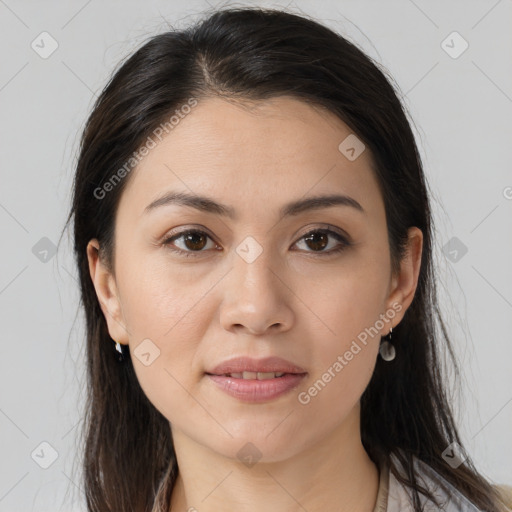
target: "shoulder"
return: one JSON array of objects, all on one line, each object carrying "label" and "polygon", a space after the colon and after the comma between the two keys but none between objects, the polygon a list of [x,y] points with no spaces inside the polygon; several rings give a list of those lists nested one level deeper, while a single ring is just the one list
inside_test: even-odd
[{"label": "shoulder", "polygon": [[[482,512],[459,491],[431,467],[419,459],[414,458],[415,469],[419,485],[428,490],[439,504],[439,506],[433,501],[421,494],[419,497],[425,511],[432,512],[441,509],[446,512]],[[388,507],[386,512],[408,512],[413,510],[412,492],[409,488],[396,479],[390,471],[389,478]],[[393,462],[398,471],[405,476],[405,472],[397,458],[392,455]]]},{"label": "shoulder", "polygon": [[497,491],[498,491],[506,505],[511,511],[512,509],[512,486],[501,484],[497,484],[493,486]]}]

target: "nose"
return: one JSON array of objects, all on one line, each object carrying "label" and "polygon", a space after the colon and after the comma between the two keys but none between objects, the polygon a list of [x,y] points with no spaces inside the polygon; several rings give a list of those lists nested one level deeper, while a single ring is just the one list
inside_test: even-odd
[{"label": "nose", "polygon": [[293,323],[294,313],[291,307],[291,300],[293,300],[293,293],[281,268],[271,256],[270,251],[265,250],[252,261],[236,254],[233,259],[233,267],[224,281],[223,299],[220,312],[220,319],[223,329],[232,332],[244,332],[255,335],[270,333],[274,334],[290,329]]}]

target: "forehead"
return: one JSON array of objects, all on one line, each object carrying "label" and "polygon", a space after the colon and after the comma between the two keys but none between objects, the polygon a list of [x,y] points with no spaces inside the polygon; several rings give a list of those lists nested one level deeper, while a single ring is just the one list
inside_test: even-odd
[{"label": "forehead", "polygon": [[264,101],[236,103],[218,98],[204,98],[183,117],[165,137],[155,145],[132,172],[119,206],[129,203],[131,209],[141,215],[147,205],[168,190],[187,192],[211,196],[229,205],[260,209],[272,202],[276,202],[276,211],[284,199],[296,199],[309,194],[323,194],[337,192],[353,196],[361,203],[379,200],[377,186],[371,166],[372,162],[369,150],[365,150],[354,160],[349,160],[339,149],[340,143],[353,134],[348,126],[327,110],[290,97],[280,97]]}]

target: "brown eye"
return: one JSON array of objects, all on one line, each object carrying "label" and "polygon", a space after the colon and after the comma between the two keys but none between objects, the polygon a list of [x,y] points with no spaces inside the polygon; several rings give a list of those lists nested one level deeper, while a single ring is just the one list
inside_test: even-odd
[{"label": "brown eye", "polygon": [[304,239],[308,246],[316,251],[320,251],[324,249],[328,245],[328,241],[329,237],[326,233],[322,232],[314,232],[305,236]]},{"label": "brown eye", "polygon": [[198,232],[191,232],[183,235],[183,242],[187,248],[194,251],[203,249],[206,244],[207,240],[207,236],[205,234]]},{"label": "brown eye", "polygon": [[[351,245],[347,239],[338,233],[328,229],[317,229],[306,234],[296,243],[303,242],[309,250],[305,252],[315,253],[319,253],[319,255],[330,255],[341,251]],[[330,238],[337,240],[339,244],[334,244],[334,248],[331,247],[329,251],[324,249],[330,245]]]},{"label": "brown eye", "polygon": [[[195,253],[205,252],[205,248],[207,248],[208,240],[212,238],[205,232],[198,230],[187,230],[172,236],[163,241],[163,245],[167,246],[170,250],[186,257],[195,256]],[[181,246],[174,244],[179,241]],[[215,246],[215,245],[212,240],[212,245]]]}]

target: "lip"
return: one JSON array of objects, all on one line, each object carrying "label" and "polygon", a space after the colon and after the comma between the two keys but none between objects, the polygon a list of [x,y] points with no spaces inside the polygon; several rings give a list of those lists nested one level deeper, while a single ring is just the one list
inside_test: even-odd
[{"label": "lip", "polygon": [[302,380],[306,377],[307,373],[289,373],[282,376],[264,380],[235,378],[223,375],[217,375],[205,374],[211,380],[223,391],[229,395],[242,401],[254,403],[261,403],[276,399],[281,396],[289,392],[298,386]]},{"label": "lip", "polygon": [[248,357],[236,357],[225,361],[204,373],[211,375],[224,375],[230,373],[241,373],[245,371],[254,372],[279,372],[293,374],[302,374],[307,373],[305,369],[291,362],[277,356],[273,356],[260,359],[256,359]]},{"label": "lip", "polygon": [[[254,403],[261,403],[276,399],[297,387],[307,374],[305,369],[291,362],[276,356],[259,359],[255,359],[248,357],[236,357],[225,361],[204,373],[208,378],[227,394],[242,401]],[[285,373],[283,376],[265,380],[239,378],[225,375],[231,373],[242,373],[245,372],[268,372]]]}]

